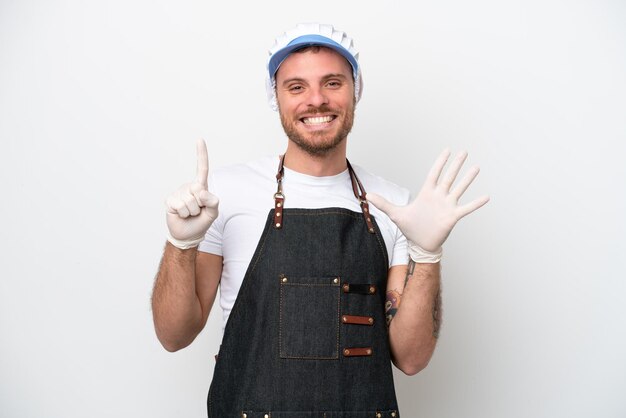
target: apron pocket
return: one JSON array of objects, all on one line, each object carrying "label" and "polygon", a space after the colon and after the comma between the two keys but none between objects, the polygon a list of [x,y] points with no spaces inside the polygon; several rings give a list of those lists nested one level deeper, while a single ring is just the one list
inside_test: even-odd
[{"label": "apron pocket", "polygon": [[281,358],[300,359],[339,359],[340,294],[340,278],[333,277],[298,278],[280,275],[279,351]]}]

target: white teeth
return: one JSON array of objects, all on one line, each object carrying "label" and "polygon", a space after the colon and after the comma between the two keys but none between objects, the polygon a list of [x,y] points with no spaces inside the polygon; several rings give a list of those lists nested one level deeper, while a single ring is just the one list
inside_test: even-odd
[{"label": "white teeth", "polygon": [[315,117],[303,118],[303,122],[310,125],[313,124],[318,124],[327,123],[333,120],[332,116],[324,116],[322,117]]}]

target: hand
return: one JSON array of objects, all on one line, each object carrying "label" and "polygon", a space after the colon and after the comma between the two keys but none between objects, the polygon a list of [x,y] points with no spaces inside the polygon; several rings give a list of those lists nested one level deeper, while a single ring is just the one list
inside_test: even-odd
[{"label": "hand", "polygon": [[466,151],[458,154],[441,180],[438,181],[450,155],[450,151],[446,149],[439,156],[432,167],[423,186],[416,198],[409,205],[402,207],[396,206],[380,196],[372,193],[367,195],[367,199],[379,209],[387,214],[409,240],[427,252],[438,252],[455,225],[460,219],[481,207],[489,201],[489,196],[483,196],[463,205],[459,205],[458,201],[478,174],[480,169],[476,166],[472,167],[454,188],[451,188],[467,156]]},{"label": "hand", "polygon": [[197,143],[197,176],[194,182],[185,184],[167,198],[166,203],[167,211],[166,220],[169,231],[168,241],[179,248],[185,249],[197,246],[203,239],[206,232],[218,215],[218,198],[209,192],[207,180],[208,174],[208,155],[205,141],[200,139]]}]

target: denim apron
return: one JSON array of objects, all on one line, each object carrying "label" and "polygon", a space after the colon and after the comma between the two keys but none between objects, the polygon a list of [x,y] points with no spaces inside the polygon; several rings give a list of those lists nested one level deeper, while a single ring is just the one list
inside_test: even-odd
[{"label": "denim apron", "polygon": [[209,418],[399,418],[394,387],[384,310],[384,300],[388,270],[388,257],[383,239],[374,218],[370,216],[364,188],[347,162],[354,193],[361,206],[362,214],[342,208],[306,209],[283,209],[285,196],[282,191],[283,155],[277,175],[278,190],[274,197],[275,207],[269,213],[265,227],[243,281],[226,326],[207,400]]}]

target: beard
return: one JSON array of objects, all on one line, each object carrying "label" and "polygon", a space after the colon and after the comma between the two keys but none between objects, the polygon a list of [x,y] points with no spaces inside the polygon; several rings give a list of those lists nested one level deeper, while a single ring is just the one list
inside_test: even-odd
[{"label": "beard", "polygon": [[306,114],[308,115],[328,113],[338,114],[337,118],[343,118],[343,122],[336,133],[319,131],[313,132],[302,132],[298,131],[297,122],[301,117],[297,117],[293,120],[287,118],[279,108],[279,112],[282,126],[288,138],[301,149],[309,154],[309,155],[319,157],[327,154],[334,149],[346,139],[352,128],[354,119],[354,105],[342,113],[325,105],[323,105],[316,109],[310,109]]}]

